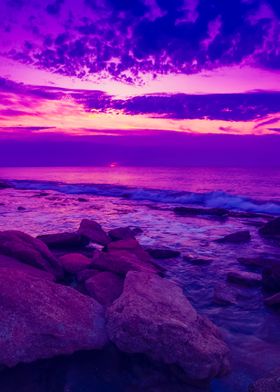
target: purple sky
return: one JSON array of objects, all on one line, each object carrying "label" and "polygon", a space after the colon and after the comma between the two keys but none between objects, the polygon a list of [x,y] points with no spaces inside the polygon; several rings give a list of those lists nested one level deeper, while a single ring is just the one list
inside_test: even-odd
[{"label": "purple sky", "polygon": [[[103,164],[115,160],[123,164],[273,164],[280,164],[280,158],[276,157],[280,142],[280,0],[92,0],[3,0],[0,4],[1,23],[0,28],[0,135],[0,165],[47,164]],[[60,156],[43,153],[60,147]],[[95,157],[84,157],[89,145]],[[73,159],[73,145],[76,155]]]}]

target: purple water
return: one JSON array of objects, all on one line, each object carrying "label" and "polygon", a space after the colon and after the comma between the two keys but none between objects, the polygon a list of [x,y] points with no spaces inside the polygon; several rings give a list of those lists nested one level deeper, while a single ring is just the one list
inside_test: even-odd
[{"label": "purple water", "polygon": [[[267,220],[263,217],[247,218],[211,219],[204,217],[177,217],[172,210],[176,206],[224,207],[234,211],[246,211],[262,213],[272,216],[280,216],[280,170],[275,168],[268,169],[242,168],[115,168],[0,168],[0,178],[11,180],[16,189],[0,190],[0,230],[19,229],[33,235],[63,231],[76,230],[82,218],[92,218],[101,223],[105,229],[129,225],[142,227],[143,233],[138,238],[142,245],[158,247],[165,246],[180,250],[183,255],[203,256],[214,260],[209,266],[195,266],[180,258],[164,262],[168,277],[183,287],[187,296],[198,311],[205,314],[220,326],[232,352],[233,371],[230,375],[213,383],[211,391],[236,392],[246,391],[248,384],[274,368],[280,366],[280,315],[275,311],[265,308],[263,304],[263,294],[259,288],[245,288],[228,284],[238,294],[238,304],[226,307],[217,306],[213,302],[213,289],[217,284],[225,283],[227,272],[231,270],[247,270],[237,262],[237,257],[269,254],[280,259],[280,248],[274,242],[262,239],[257,232],[260,225]],[[249,243],[237,245],[215,243],[214,239],[241,229],[251,230],[252,239]],[[78,201],[82,196],[86,201]]]}]

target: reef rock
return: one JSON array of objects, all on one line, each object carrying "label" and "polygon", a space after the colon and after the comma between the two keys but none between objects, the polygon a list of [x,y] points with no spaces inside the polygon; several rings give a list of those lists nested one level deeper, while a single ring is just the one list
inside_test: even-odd
[{"label": "reef rock", "polygon": [[94,243],[102,245],[106,245],[110,242],[110,238],[108,236],[102,228],[101,225],[93,220],[85,219],[83,219],[80,224],[78,231],[79,234],[86,238],[90,241]]}]

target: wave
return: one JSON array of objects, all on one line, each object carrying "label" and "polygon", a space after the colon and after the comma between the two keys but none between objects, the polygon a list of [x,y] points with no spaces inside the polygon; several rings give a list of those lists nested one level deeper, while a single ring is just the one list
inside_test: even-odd
[{"label": "wave", "polygon": [[280,203],[273,201],[265,201],[255,200],[244,196],[231,194],[223,191],[216,191],[201,193],[181,191],[152,189],[146,188],[130,187],[122,185],[100,184],[69,184],[60,182],[48,181],[40,181],[34,180],[30,181],[24,180],[13,180],[9,182],[17,189],[26,190],[57,191],[66,194],[85,194],[101,196],[124,198],[139,201],[147,201],[161,203],[188,205],[197,205],[209,208],[224,208],[232,210],[261,213],[275,215],[280,215]]}]

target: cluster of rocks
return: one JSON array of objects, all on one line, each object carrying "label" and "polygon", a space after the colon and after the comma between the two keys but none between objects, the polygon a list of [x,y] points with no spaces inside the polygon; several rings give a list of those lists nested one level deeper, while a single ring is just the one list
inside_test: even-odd
[{"label": "cluster of rocks", "polygon": [[[63,354],[67,355],[80,350],[102,350],[110,344],[127,353],[137,353],[145,355],[152,360],[168,365],[190,383],[204,383],[229,372],[229,351],[218,329],[211,321],[197,313],[183,293],[182,289],[172,282],[162,277],[163,271],[156,265],[148,252],[144,250],[135,237],[135,231],[130,228],[122,228],[111,230],[107,234],[97,222],[84,219],[76,233],[65,233],[44,235],[35,238],[18,231],[0,231],[0,306],[1,310],[0,331],[0,365],[11,367],[21,363],[26,363]],[[177,255],[160,250],[151,253],[156,257],[163,258]],[[93,248],[92,244],[100,244],[102,249]]]}]

